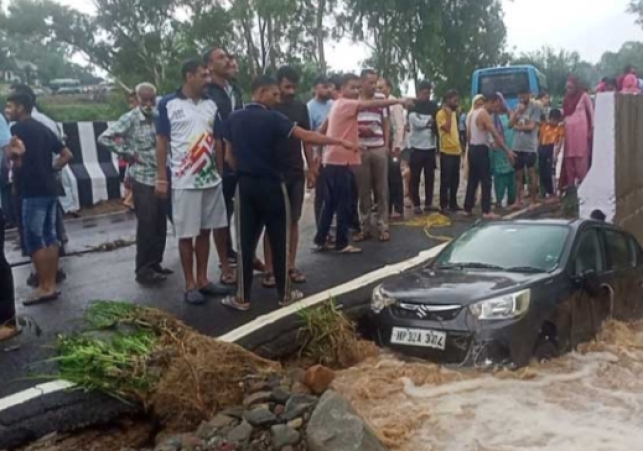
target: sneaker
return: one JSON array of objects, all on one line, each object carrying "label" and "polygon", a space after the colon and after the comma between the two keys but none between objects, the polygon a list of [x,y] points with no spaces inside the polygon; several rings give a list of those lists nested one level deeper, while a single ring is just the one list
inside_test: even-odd
[{"label": "sneaker", "polygon": [[163,267],[159,264],[158,265],[154,265],[152,268],[152,270],[158,274],[164,275],[167,276],[174,274],[174,271],[171,270]]},{"label": "sneaker", "polygon": [[147,269],[149,270],[139,272],[136,276],[136,281],[143,285],[156,285],[167,280],[167,277],[152,270],[153,269]]}]

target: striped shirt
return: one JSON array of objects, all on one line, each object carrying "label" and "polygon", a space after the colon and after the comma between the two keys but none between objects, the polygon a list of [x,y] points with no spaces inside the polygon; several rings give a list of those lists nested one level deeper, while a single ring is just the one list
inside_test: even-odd
[{"label": "striped shirt", "polygon": [[[365,110],[361,110],[358,115],[358,125],[360,128],[364,127],[368,127],[374,132],[374,136],[364,136],[360,132],[359,139],[360,146],[367,148],[377,148],[385,146],[383,123],[383,120],[389,116],[388,108],[370,108]],[[385,99],[384,95],[377,93],[373,99],[380,100]]]}]

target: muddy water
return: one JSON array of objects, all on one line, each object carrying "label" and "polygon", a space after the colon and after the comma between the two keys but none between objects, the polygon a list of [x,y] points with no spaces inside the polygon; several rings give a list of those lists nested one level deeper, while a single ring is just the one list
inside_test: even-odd
[{"label": "muddy water", "polygon": [[584,345],[576,352],[555,361],[531,366],[515,372],[450,371],[439,366],[420,362],[406,362],[389,353],[340,373],[334,385],[341,392],[347,396],[391,448],[402,451],[627,451],[643,449],[643,322],[631,325],[609,323],[596,342]]}]

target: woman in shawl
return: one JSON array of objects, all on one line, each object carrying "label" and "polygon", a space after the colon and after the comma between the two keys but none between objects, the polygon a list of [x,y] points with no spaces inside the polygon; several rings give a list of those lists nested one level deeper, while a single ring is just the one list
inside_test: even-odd
[{"label": "woman in shawl", "polygon": [[[490,154],[497,207],[501,208],[506,195],[508,201],[507,204],[510,208],[515,206],[516,202],[516,188],[514,167],[503,148],[502,148],[494,142],[491,147]],[[503,95],[499,93],[503,106],[501,111],[493,114],[493,119],[495,127],[498,132],[503,138],[505,143],[510,146],[513,141],[514,135],[513,129],[509,127],[509,108]]]},{"label": "woman in shawl", "polygon": [[562,170],[560,184],[562,189],[572,186],[580,185],[588,173],[591,159],[594,116],[594,108],[590,98],[576,77],[572,76],[568,80],[566,86],[566,93],[563,103],[563,110],[565,125],[565,140]]}]

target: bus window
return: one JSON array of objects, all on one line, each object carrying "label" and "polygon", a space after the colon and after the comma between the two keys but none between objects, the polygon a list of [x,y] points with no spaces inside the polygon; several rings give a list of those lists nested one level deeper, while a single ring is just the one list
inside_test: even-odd
[{"label": "bus window", "polygon": [[544,74],[541,73],[537,71],[536,73],[537,77],[539,92],[540,93],[544,93],[542,92],[548,91],[548,87],[547,80]]},{"label": "bus window", "polygon": [[516,98],[520,92],[529,91],[530,86],[528,73],[525,71],[517,71],[515,72],[493,73],[481,74],[479,78],[479,83],[478,92],[488,95],[497,92],[501,92],[505,98]]}]

